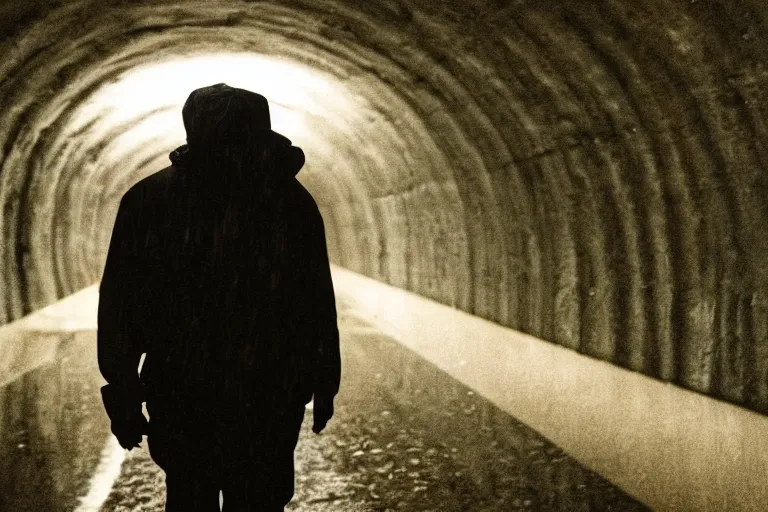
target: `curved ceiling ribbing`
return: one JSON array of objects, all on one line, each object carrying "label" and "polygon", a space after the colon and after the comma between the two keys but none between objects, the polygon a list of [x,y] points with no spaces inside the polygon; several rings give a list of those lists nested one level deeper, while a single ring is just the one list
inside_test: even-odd
[{"label": "curved ceiling ribbing", "polygon": [[622,2],[618,0],[522,2],[327,2],[114,2],[105,3],[70,2],[27,26],[0,47],[0,162],[0,225],[4,242],[0,270],[4,292],[0,320],[10,320],[98,280],[118,199],[128,185],[166,165],[169,140],[149,140],[115,149],[114,140],[163,112],[139,113],[124,126],[106,126],[98,120],[74,131],[73,120],[80,105],[104,83],[137,66],[205,52],[249,52],[283,57],[317,70],[349,94],[348,108],[334,116],[332,104],[319,104],[312,136],[301,141],[310,161],[300,176],[317,198],[325,216],[332,259],[341,265],[584,353],[768,412],[768,273],[762,259],[768,253],[767,94],[765,9],[746,2]]}]

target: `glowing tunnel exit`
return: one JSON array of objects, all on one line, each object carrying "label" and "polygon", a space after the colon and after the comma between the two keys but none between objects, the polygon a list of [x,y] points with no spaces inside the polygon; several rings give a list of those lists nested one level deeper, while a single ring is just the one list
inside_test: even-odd
[{"label": "glowing tunnel exit", "polygon": [[[312,190],[328,222],[327,231],[332,259],[343,264],[339,249],[348,233],[338,233],[371,222],[367,207],[356,207],[354,198],[334,213],[329,205],[339,204],[339,192],[359,198],[367,197],[359,182],[362,166],[349,162],[350,146],[363,147],[378,116],[355,82],[335,76],[321,66],[313,68],[311,62],[244,51],[214,52],[185,52],[156,55],[149,63],[126,64],[124,55],[110,64],[121,67],[107,72],[108,65],[90,67],[81,74],[70,76],[47,122],[53,122],[58,129],[40,145],[26,145],[7,160],[9,167],[26,159],[26,151],[35,151],[36,164],[29,175],[30,192],[24,195],[27,240],[19,243],[24,251],[24,262],[9,262],[8,268],[24,268],[31,274],[27,280],[12,278],[8,296],[18,298],[10,317],[18,317],[100,280],[110,234],[120,197],[133,183],[170,165],[168,153],[187,141],[181,110],[190,93],[197,88],[220,83],[257,92],[269,100],[272,128],[303,149],[308,161],[297,178]],[[379,150],[372,150],[371,166],[381,169],[386,156]],[[385,141],[394,134],[379,134],[376,140]],[[79,254],[75,257],[64,254],[70,250]],[[345,218],[340,222],[333,221],[334,216]]]},{"label": "glowing tunnel exit", "polygon": [[181,109],[190,92],[197,88],[222,82],[232,86],[258,92],[269,99],[273,129],[300,143],[308,143],[312,137],[312,117],[326,118],[335,115],[348,104],[343,86],[333,79],[305,66],[279,58],[243,53],[207,54],[164,61],[138,67],[122,74],[114,81],[106,84],[84,103],[79,113],[73,120],[73,129],[78,129],[97,119],[102,128],[141,120],[121,135],[113,151],[122,153],[144,143],[171,146],[184,141],[185,137],[181,114]]}]

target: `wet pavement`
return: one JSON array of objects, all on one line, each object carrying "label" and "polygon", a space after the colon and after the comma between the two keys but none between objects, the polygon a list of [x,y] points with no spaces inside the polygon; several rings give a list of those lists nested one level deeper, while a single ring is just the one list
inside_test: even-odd
[{"label": "wet pavement", "polygon": [[109,435],[109,425],[102,408],[99,389],[103,382],[96,367],[95,356],[95,332],[71,332],[62,334],[57,359],[52,363],[27,373],[0,389],[0,511],[74,511],[82,496],[87,495],[90,479],[100,461],[101,453]]},{"label": "wet pavement", "polygon": [[[605,510],[630,511],[647,509],[574,460],[533,431],[372,326],[351,300],[340,294],[338,302],[344,372],[341,392],[336,402],[336,415],[321,436],[310,432],[311,413],[308,409],[296,453],[296,494],[287,511],[424,511]],[[22,376],[0,389],[0,511],[163,511],[165,478],[149,457],[145,446],[128,454],[117,469],[124,452],[109,441],[108,426],[97,392],[102,382],[96,367],[94,331],[64,333],[55,361]],[[113,484],[110,467],[120,472]],[[100,491],[107,499],[99,508]]]}]

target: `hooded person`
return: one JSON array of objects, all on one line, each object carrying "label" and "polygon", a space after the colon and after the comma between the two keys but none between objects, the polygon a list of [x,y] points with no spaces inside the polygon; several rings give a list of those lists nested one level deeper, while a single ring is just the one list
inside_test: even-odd
[{"label": "hooded person", "polygon": [[[218,510],[218,492],[223,490],[225,510],[282,510],[294,493],[293,455],[306,404],[314,397],[314,432],[319,433],[333,414],[333,400],[339,389],[341,367],[335,304],[322,217],[310,193],[294,178],[304,164],[304,152],[271,128],[267,99],[253,92],[218,84],[192,91],[182,110],[188,143],[170,152],[170,166],[138,182],[125,193],[118,209],[100,287],[97,340],[99,367],[107,383],[101,391],[114,434],[123,447],[131,449],[147,434],[151,457],[166,473],[168,511]],[[140,410],[146,401],[149,423]],[[146,356],[139,374],[141,354]]]}]

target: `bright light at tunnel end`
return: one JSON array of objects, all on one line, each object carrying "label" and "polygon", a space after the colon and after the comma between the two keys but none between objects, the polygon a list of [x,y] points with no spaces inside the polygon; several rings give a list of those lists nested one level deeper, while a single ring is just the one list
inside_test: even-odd
[{"label": "bright light at tunnel end", "polygon": [[[169,146],[183,142],[185,138],[181,114],[183,104],[194,89],[223,82],[231,86],[247,89],[263,95],[269,100],[273,128],[291,139],[300,141],[310,137],[306,115],[324,115],[318,108],[319,103],[344,104],[344,94],[339,84],[306,66],[280,58],[248,53],[212,53],[201,55],[182,57],[141,66],[126,72],[113,82],[105,85],[87,101],[74,124],[81,125],[95,118],[111,125],[139,119],[152,112],[143,124],[141,133],[129,138],[166,139]],[[125,143],[136,144],[136,139]]]}]

